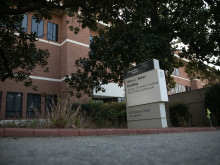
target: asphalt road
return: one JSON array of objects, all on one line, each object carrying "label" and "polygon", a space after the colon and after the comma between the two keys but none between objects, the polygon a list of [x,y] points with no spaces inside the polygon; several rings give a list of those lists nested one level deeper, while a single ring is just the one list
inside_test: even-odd
[{"label": "asphalt road", "polygon": [[188,165],[220,165],[220,131],[215,131],[211,132],[203,132],[159,134],[138,135],[120,136],[110,136],[88,137],[59,137],[37,138],[0,138],[0,165],[41,165],[45,164],[50,165],[118,165],[124,164],[129,165],[143,165],[147,164],[152,165],[165,164],[170,165],[174,164],[179,165],[183,164]]}]

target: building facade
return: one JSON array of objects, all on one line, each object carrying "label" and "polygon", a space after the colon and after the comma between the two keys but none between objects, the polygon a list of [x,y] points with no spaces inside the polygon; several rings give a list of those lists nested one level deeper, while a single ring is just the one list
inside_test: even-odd
[{"label": "building facade", "polygon": [[[23,82],[16,82],[8,79],[4,82],[0,82],[0,119],[11,119],[33,117],[36,110],[41,114],[45,113],[47,105],[51,103],[51,99],[56,100],[57,97],[64,98],[68,95],[66,91],[68,86],[65,82],[65,76],[77,71],[74,67],[74,61],[82,57],[86,57],[89,51],[90,37],[98,34],[88,29],[89,28],[81,29],[77,35],[70,31],[66,22],[69,18],[64,14],[55,13],[52,20],[43,20],[37,24],[32,14],[24,15],[23,26],[27,33],[36,32],[39,38],[39,39],[36,43],[37,47],[44,49],[48,49],[50,56],[48,60],[48,64],[49,72],[45,73],[41,67],[36,67],[30,76],[34,85],[38,86],[38,91],[33,91],[33,89],[29,87],[25,87]],[[111,83],[105,86],[106,92],[93,93],[93,98],[90,98],[85,95],[79,100],[75,98],[71,98],[73,102],[80,102],[95,99],[122,101],[124,100],[124,88],[117,87],[117,84]],[[173,76],[177,84],[176,88],[171,90],[169,94],[202,88],[205,83],[198,80],[191,81],[187,76],[183,68],[180,68],[175,70]]]}]

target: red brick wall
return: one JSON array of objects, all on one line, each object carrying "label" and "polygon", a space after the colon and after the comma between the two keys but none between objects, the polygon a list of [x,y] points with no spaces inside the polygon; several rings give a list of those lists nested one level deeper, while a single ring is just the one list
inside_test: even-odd
[{"label": "red brick wall", "polygon": [[[68,42],[67,42],[62,45],[55,45],[39,41],[36,42],[37,47],[44,49],[48,49],[50,56],[48,62],[49,72],[45,73],[41,67],[37,66],[33,71],[31,75],[40,77],[51,78],[59,80],[66,76],[68,73],[69,75],[73,72],[77,70],[74,67],[74,61],[81,57],[86,57],[90,48],[83,46]],[[35,92],[30,88],[25,87],[23,82],[16,83],[16,82],[11,80],[7,80],[4,82],[0,82],[0,91],[2,91],[1,109],[0,118],[5,119],[6,101],[7,92],[18,92],[23,94],[22,113],[22,118],[26,118],[27,98],[27,93],[37,94],[41,94],[41,112],[44,113],[45,103],[45,97],[42,96],[45,94],[58,94],[58,97],[63,98],[70,96],[66,93],[66,89],[68,86],[64,81],[60,82],[56,81],[40,80],[33,79],[33,85],[37,85],[39,90]],[[69,39],[89,45],[89,40],[90,32],[89,28],[83,29],[76,35],[71,31],[68,28],[66,23],[67,17],[66,15],[53,15],[53,19],[49,21],[58,24],[58,42],[52,41],[47,42],[53,43],[60,44],[67,39]],[[28,22],[27,33],[31,33],[32,16],[30,13],[28,16]],[[48,20],[44,20],[44,37],[39,39],[47,40],[47,24]],[[70,99],[73,101],[87,101],[91,98],[85,95],[81,99],[77,99],[73,97]]]}]

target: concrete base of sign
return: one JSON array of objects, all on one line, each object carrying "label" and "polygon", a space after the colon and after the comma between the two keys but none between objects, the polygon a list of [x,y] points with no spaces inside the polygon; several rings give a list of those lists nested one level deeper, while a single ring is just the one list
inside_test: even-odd
[{"label": "concrete base of sign", "polygon": [[131,129],[136,129],[155,128],[166,128],[167,126],[166,112],[165,107],[165,103],[164,103],[158,102],[160,103],[155,103],[142,105],[130,107],[127,107],[127,116],[128,128]]},{"label": "concrete base of sign", "polygon": [[161,118],[163,119],[153,119],[143,120],[133,121],[129,121],[127,122],[128,126],[128,129],[140,129],[155,128],[166,128],[167,126],[167,119],[165,118]]}]

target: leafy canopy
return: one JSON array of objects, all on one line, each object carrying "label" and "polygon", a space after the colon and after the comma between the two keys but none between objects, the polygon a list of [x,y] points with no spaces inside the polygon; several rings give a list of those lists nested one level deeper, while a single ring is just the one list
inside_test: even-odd
[{"label": "leafy canopy", "polygon": [[[113,12],[112,11],[111,6],[114,5],[116,10],[117,11],[123,6],[117,6],[117,4],[123,4],[123,2],[116,3],[116,0],[103,1],[99,0],[62,0],[64,1],[56,0],[50,0],[52,1],[44,0],[2,0],[0,7],[0,80],[4,81],[7,79],[11,79],[17,81],[25,81],[26,86],[32,85],[32,82],[30,78],[31,73],[36,66],[38,65],[43,68],[46,73],[48,71],[47,64],[47,60],[49,56],[48,50],[44,50],[36,47],[35,43],[38,39],[36,34],[31,33],[31,34],[26,33],[22,27],[23,14],[32,13],[38,22],[43,19],[52,19],[53,13],[57,11],[64,13],[73,18],[77,18],[83,28],[88,27],[94,30],[96,29],[96,20],[107,20],[113,15],[117,16],[119,12],[114,12],[110,17],[109,15],[109,11]],[[76,34],[79,30],[78,25],[74,26],[70,24],[70,30],[73,30]],[[98,13],[103,13],[99,16]],[[81,14],[78,13],[79,9]]]},{"label": "leafy canopy", "polygon": [[211,115],[215,116],[216,117],[218,126],[220,125],[220,83],[217,83],[213,85],[208,88],[207,89],[205,95],[205,107],[209,109],[211,111]]},{"label": "leafy canopy", "polygon": [[[134,63],[138,64],[154,58],[160,61],[160,66],[166,73],[166,77],[168,88],[172,88],[175,84],[171,75],[173,69],[183,66],[184,62],[174,56],[176,48],[173,44],[175,40],[181,42],[185,45],[179,54],[181,58],[189,59],[190,61],[186,66],[186,71],[189,77],[202,79],[209,78],[210,82],[220,78],[220,71],[205,64],[212,64],[216,66],[220,66],[220,53],[219,49],[220,29],[220,14],[219,1],[215,0],[208,1],[204,0],[157,0],[139,0],[135,1],[129,0],[120,8],[114,9],[114,5],[110,11],[105,23],[110,22],[111,26],[104,29],[99,29],[99,36],[94,38],[90,46],[90,50],[88,58],[82,58],[76,61],[76,65],[78,69],[77,73],[73,73],[70,78],[69,75],[66,80],[69,84],[71,88],[75,90],[75,94],[80,97],[82,91],[91,95],[93,88],[97,91],[104,90],[101,85],[111,82],[115,82],[123,85],[123,71],[128,68]],[[115,11],[120,13],[114,16]]]},{"label": "leafy canopy", "polygon": [[[36,38],[36,34],[28,34],[23,31],[21,23],[24,13],[33,13],[35,18],[39,21],[42,19],[51,19],[53,12],[58,10],[73,18],[77,19],[82,28],[90,27],[90,29],[99,31],[99,37],[94,37],[88,57],[77,60],[75,63],[79,70],[66,79],[72,89],[76,90],[76,93],[79,97],[81,90],[91,95],[91,89],[102,90],[101,85],[111,82],[116,82],[122,85],[123,81],[123,70],[129,68],[134,63],[138,64],[153,58],[159,59],[161,68],[165,70],[168,87],[173,87],[173,79],[170,75],[175,67],[183,66],[183,62],[173,56],[176,49],[172,45],[173,39],[177,39],[187,46],[187,49],[183,47],[182,53],[178,55],[191,60],[187,65],[186,71],[192,78],[196,77],[205,78],[210,77],[219,78],[220,72],[205,65],[204,62],[220,66],[219,45],[220,13],[218,0],[160,0],[156,1],[152,0],[71,0],[37,0],[2,0],[0,8],[0,79],[3,81],[9,78],[18,81],[28,80],[25,85],[31,85],[31,80],[29,77],[34,68],[39,65],[47,71],[47,59],[49,56],[49,51],[40,49],[35,46]],[[112,25],[103,29],[99,29],[97,25],[98,20]],[[79,30],[78,25],[74,25],[70,24],[69,28],[77,34]]]}]

